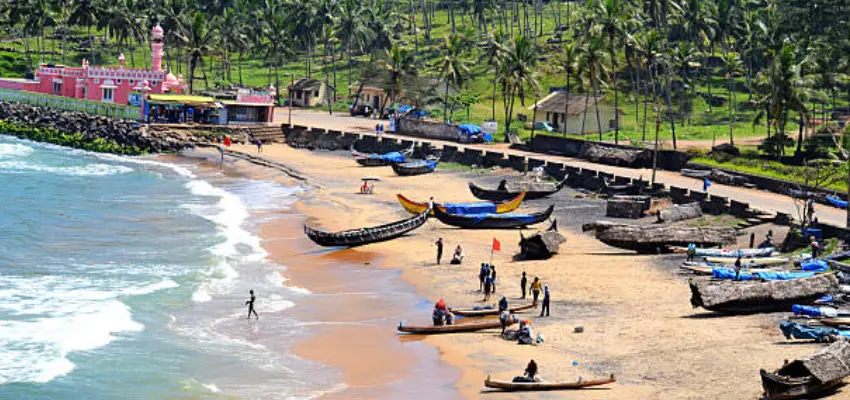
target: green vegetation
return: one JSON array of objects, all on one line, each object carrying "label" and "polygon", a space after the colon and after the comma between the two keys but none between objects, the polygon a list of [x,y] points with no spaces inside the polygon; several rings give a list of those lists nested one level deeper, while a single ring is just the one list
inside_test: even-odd
[{"label": "green vegetation", "polygon": [[[93,65],[115,65],[118,52],[124,52],[131,68],[149,65],[150,27],[160,23],[166,32],[166,62],[175,74],[183,74],[194,91],[234,84],[259,87],[273,84],[284,97],[287,82],[302,77],[320,79],[335,89],[333,104],[324,106],[343,113],[363,82],[384,88],[394,102],[427,108],[435,119],[464,123],[495,119],[501,124],[497,139],[503,139],[506,128],[524,138],[532,135],[528,125],[514,121],[532,117],[531,106],[556,86],[580,95],[599,95],[601,103],[622,109],[614,131],[601,136],[589,131],[583,138],[645,144],[658,136],[666,147],[676,147],[682,140],[729,141],[744,137],[787,137],[797,145],[789,148],[783,140],[765,151],[779,157],[789,150],[803,153],[804,126],[812,119],[830,119],[849,103],[850,27],[843,19],[850,11],[846,2],[827,0],[618,0],[497,2],[486,0],[370,0],[239,0],[235,1],[161,0],[138,2],[127,0],[24,0],[2,3],[2,27],[6,35],[0,53],[0,74],[20,77],[40,62],[78,64],[85,57]],[[591,112],[580,118],[600,119]]]},{"label": "green vegetation", "polygon": [[441,162],[437,165],[439,170],[455,171],[472,172],[484,172],[489,170],[489,168],[482,168],[479,166],[478,168],[474,168],[471,166],[466,165],[455,162]]},{"label": "green vegetation", "polygon": [[759,158],[756,154],[746,153],[740,157],[720,159],[704,156],[692,159],[692,163],[713,167],[784,180],[786,181],[845,192],[847,191],[847,183],[848,167],[846,163],[837,164],[824,164],[818,163],[811,166],[798,166],[786,165],[776,161]]},{"label": "green vegetation", "polygon": [[98,137],[90,137],[86,136],[81,133],[63,133],[56,129],[44,128],[39,128],[26,125],[9,122],[10,121],[0,120],[0,131],[4,134],[39,142],[43,142],[95,152],[108,153],[122,155],[137,155],[146,154],[143,150],[135,146],[124,146],[113,141]]}]

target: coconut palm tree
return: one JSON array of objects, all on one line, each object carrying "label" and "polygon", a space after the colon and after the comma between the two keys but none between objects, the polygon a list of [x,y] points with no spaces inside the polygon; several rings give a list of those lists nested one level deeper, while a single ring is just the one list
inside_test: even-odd
[{"label": "coconut palm tree", "polygon": [[538,49],[528,37],[524,36],[516,36],[508,49],[502,71],[504,81],[508,88],[507,92],[508,96],[505,97],[506,107],[506,131],[505,140],[509,141],[509,131],[512,119],[516,95],[520,97],[520,104],[524,105],[525,95],[527,90],[531,90],[535,93],[539,88],[539,83],[537,77]]},{"label": "coconut palm tree", "polygon": [[[700,67],[699,61],[701,54],[694,45],[689,42],[680,42],[671,50],[671,60],[673,67],[677,70],[683,86],[683,90],[680,94],[680,113],[684,113],[685,109],[685,102],[687,95],[688,87],[693,93],[696,85],[691,82],[690,77],[690,72]],[[684,126],[685,118],[682,118],[682,126]]]},{"label": "coconut palm tree", "polygon": [[90,44],[91,58],[91,62],[96,62],[95,57],[94,40],[91,34],[91,27],[95,25],[99,18],[99,9],[96,0],[72,0],[70,5],[71,11],[68,19],[69,23],[78,26],[87,28],[87,34]]},{"label": "coconut palm tree", "polygon": [[402,80],[406,75],[415,73],[415,69],[413,68],[412,57],[407,49],[394,44],[391,49],[386,52],[385,57],[383,61],[383,65],[389,76],[390,102],[391,107],[396,101],[396,96],[402,91],[401,84]]},{"label": "coconut palm tree", "polygon": [[357,0],[341,0],[340,5],[339,18],[337,22],[337,31],[338,38],[346,51],[348,60],[348,94],[351,94],[353,62],[353,54],[364,50],[369,42],[371,43],[373,35],[361,15],[365,10],[361,1]]},{"label": "coconut palm tree", "polygon": [[566,94],[567,100],[565,103],[565,115],[563,123],[563,131],[565,137],[567,133],[569,113],[570,99],[572,93],[571,84],[571,78],[578,71],[579,52],[574,41],[564,45],[563,51],[557,59],[556,58],[557,68],[566,76]]},{"label": "coconut palm tree", "polygon": [[586,121],[587,107],[591,90],[594,96],[594,105],[596,109],[596,114],[597,124],[599,131],[599,141],[602,142],[602,127],[598,104],[598,92],[600,84],[604,84],[608,71],[605,65],[607,56],[603,43],[602,38],[598,36],[590,36],[579,48],[579,62],[584,75],[584,81],[587,87],[585,105],[584,118]]},{"label": "coconut palm tree", "polygon": [[[615,102],[614,106],[615,110],[619,110],[619,89],[617,83],[617,49],[615,49],[615,42],[626,35],[631,25],[634,25],[635,21],[631,18],[632,14],[629,8],[629,4],[624,0],[595,0],[593,8],[591,10],[592,32],[600,34],[608,38],[608,49],[611,66],[611,72],[613,80],[613,86],[615,97]],[[619,140],[619,112],[615,111],[615,145]]]},{"label": "coconut palm tree", "polygon": [[444,123],[448,123],[448,101],[449,85],[454,83],[455,87],[461,87],[469,71],[465,58],[464,49],[462,45],[460,36],[455,34],[451,34],[445,38],[442,55],[439,63],[440,75],[445,82],[444,101]]},{"label": "coconut palm tree", "polygon": [[729,93],[728,97],[729,107],[729,136],[730,144],[734,145],[733,129],[735,121],[735,114],[737,105],[735,97],[735,75],[742,69],[742,63],[739,56],[734,53],[729,53],[724,56],[724,63],[728,85],[728,89]]},{"label": "coconut palm tree", "polygon": [[200,67],[204,79],[205,87],[209,87],[207,74],[204,70],[205,64],[205,56],[211,52],[216,41],[216,32],[214,28],[210,26],[209,22],[204,13],[199,11],[194,13],[191,25],[187,26],[184,31],[179,33],[183,45],[186,46],[189,77],[189,89],[190,93],[194,91],[194,80],[197,79],[195,73],[196,69]]},{"label": "coconut palm tree", "polygon": [[497,82],[500,68],[504,60],[507,49],[504,44],[505,36],[502,30],[498,29],[493,33],[488,34],[488,38],[486,46],[484,47],[479,60],[483,63],[492,67],[493,69],[492,93],[491,114],[491,120],[495,121],[495,110]]}]

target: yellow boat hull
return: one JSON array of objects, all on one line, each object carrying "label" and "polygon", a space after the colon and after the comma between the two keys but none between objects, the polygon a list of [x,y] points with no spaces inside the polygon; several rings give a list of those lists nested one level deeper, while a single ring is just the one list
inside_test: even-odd
[{"label": "yellow boat hull", "polygon": [[[415,215],[423,212],[428,208],[428,204],[413,201],[400,194],[397,194],[397,199],[408,212]],[[513,199],[507,202],[496,204],[496,213],[508,213],[513,211],[520,207],[525,197],[525,191]],[[434,206],[438,207],[445,212],[445,208],[438,203]]]}]

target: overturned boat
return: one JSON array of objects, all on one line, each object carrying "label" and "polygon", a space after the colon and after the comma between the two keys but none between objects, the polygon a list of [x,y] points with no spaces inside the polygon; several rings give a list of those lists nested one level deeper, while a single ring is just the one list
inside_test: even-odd
[{"label": "overturned boat", "polygon": [[504,213],[506,214],[448,214],[438,208],[433,209],[434,216],[443,223],[447,225],[454,226],[466,229],[505,229],[520,228],[540,223],[548,219],[554,210],[554,205],[552,205],[544,211],[534,213],[526,214]]},{"label": "overturned boat", "polygon": [[484,189],[471,182],[468,184],[471,192],[475,197],[483,200],[496,201],[505,201],[513,198],[520,193],[526,192],[525,199],[528,200],[541,199],[556,193],[566,185],[567,180],[566,176],[563,180],[557,183],[541,182],[515,182],[509,183],[503,179],[495,190]]},{"label": "overturned boat", "polygon": [[736,243],[735,228],[727,227],[697,227],[666,225],[635,225],[615,223],[604,221],[584,224],[581,229],[585,232],[594,231],[597,239],[611,246],[636,251],[640,253],[655,253],[669,251],[671,247],[680,246],[686,246],[691,243],[701,246],[708,247]]},{"label": "overturned boat", "polygon": [[764,390],[764,399],[788,399],[820,397],[833,391],[844,384],[843,379],[850,374],[850,342],[840,341],[830,345],[807,357],[787,363],[774,372],[768,372],[762,369],[760,373]]},{"label": "overturned boat", "polygon": [[699,282],[689,281],[692,296],[690,302],[694,308],[700,307],[713,311],[732,314],[742,314],[790,310],[794,304],[813,302],[822,296],[839,290],[838,281],[834,274],[822,274],[811,277],[789,280],[774,280],[765,282],[747,281],[705,281]]},{"label": "overturned boat", "polygon": [[[511,212],[520,207],[525,197],[525,192],[522,192],[514,198],[506,202],[501,203],[485,202],[463,203],[436,203],[434,206],[449,214],[461,214],[494,213],[498,214]],[[406,210],[412,214],[419,214],[429,207],[428,203],[418,202],[411,200],[400,194],[397,194],[397,199]]]},{"label": "overturned boat", "polygon": [[355,151],[352,144],[351,153],[357,163],[365,167],[371,167],[386,166],[398,163],[404,163],[406,160],[406,156],[408,156],[412,153],[414,148],[412,146],[406,150],[399,152],[390,152],[382,154],[373,153],[369,154],[365,154]]},{"label": "overturned boat", "polygon": [[349,230],[337,232],[325,232],[304,226],[305,234],[313,241],[321,246],[336,247],[352,247],[390,240],[401,236],[423,225],[427,221],[429,214],[427,210],[413,217],[403,220],[379,226]]},{"label": "overturned boat", "polygon": [[566,242],[566,238],[558,232],[557,225],[557,220],[554,220],[548,229],[534,233],[533,235],[526,237],[520,233],[520,256],[524,259],[529,260],[544,259],[548,259],[558,252],[561,244]]}]

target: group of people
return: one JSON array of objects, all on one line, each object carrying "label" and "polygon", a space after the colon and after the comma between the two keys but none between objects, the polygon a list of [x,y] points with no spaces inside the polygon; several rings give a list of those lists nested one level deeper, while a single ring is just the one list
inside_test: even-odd
[{"label": "group of people", "polygon": [[482,263],[479,273],[479,290],[484,292],[484,297],[483,301],[489,301],[491,293],[495,293],[496,289],[496,266],[486,263]]},{"label": "group of people", "polygon": [[[546,316],[546,317],[550,316],[550,293],[548,285],[542,285],[542,284],[538,277],[534,277],[534,279],[530,286],[528,286],[533,298],[533,303],[536,307],[541,292],[541,287],[543,294],[542,305],[540,317]],[[526,288],[528,283],[527,274],[523,270],[520,284],[521,288],[521,299],[526,299]]]},{"label": "group of people", "polygon": [[[461,264],[464,257],[464,253],[462,248],[460,244],[458,244],[451,259],[450,264],[456,265]],[[438,266],[441,262],[443,252],[444,242],[442,237],[439,237],[437,241],[433,244],[437,247],[436,262]]]},{"label": "group of people", "polygon": [[455,317],[448,309],[444,300],[441,298],[435,305],[432,316],[434,326],[453,325]]}]

